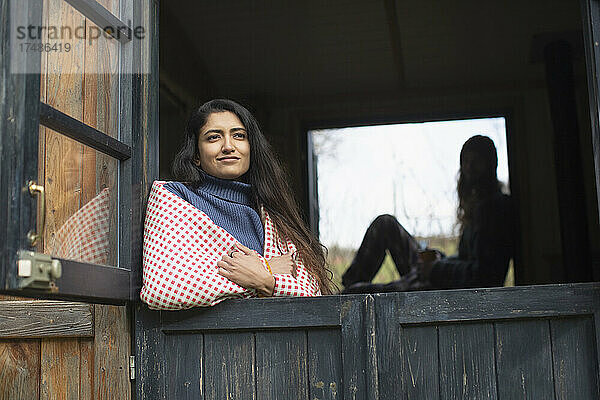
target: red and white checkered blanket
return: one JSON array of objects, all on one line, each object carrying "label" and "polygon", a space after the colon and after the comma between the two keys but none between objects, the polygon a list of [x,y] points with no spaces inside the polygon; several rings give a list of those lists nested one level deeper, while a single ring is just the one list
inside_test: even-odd
[{"label": "red and white checkered blanket", "polygon": [[[237,240],[225,230],[217,225],[204,213],[163,187],[164,181],[154,181],[148,203],[144,229],[143,264],[143,286],[139,297],[152,309],[173,310],[185,309],[197,306],[212,306],[228,298],[245,298],[258,296],[256,291],[243,288],[217,273],[217,262],[234,247]],[[299,258],[296,258],[297,277],[287,274],[275,274],[275,283],[274,296],[316,296],[321,294],[316,280],[306,269]],[[280,248],[294,253],[297,249],[290,240],[283,241],[278,234],[267,212],[262,208],[265,226],[264,255],[258,255],[266,269],[265,260],[282,254]]]}]

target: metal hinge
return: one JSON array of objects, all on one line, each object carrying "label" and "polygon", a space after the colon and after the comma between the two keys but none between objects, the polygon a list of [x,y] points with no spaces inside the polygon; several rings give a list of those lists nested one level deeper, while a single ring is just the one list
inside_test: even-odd
[{"label": "metal hinge", "polygon": [[135,380],[135,357],[136,356],[132,355],[130,356],[129,357],[129,366],[130,380]]}]

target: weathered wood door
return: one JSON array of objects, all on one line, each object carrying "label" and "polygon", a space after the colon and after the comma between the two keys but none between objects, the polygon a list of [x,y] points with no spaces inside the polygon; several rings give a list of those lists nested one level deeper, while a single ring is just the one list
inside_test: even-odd
[{"label": "weathered wood door", "polygon": [[600,284],[580,284],[576,285],[556,285],[473,290],[436,291],[431,292],[378,295],[375,299],[377,360],[379,395],[373,398],[388,399],[460,399],[464,398],[501,399],[600,399],[598,362],[600,339]]},{"label": "weathered wood door", "polygon": [[372,365],[375,360],[372,345],[365,340],[375,338],[364,334],[374,328],[374,297],[352,296],[346,297],[331,296],[322,298],[260,299],[226,301],[212,308],[175,312],[163,312],[151,311],[141,304],[137,309],[136,340],[138,370],[137,393],[139,399],[358,399],[372,398],[375,370]]},{"label": "weathered wood door", "polygon": [[131,394],[128,364],[128,358],[131,353],[130,334],[127,311],[124,306],[96,305],[76,302],[56,301],[39,301],[4,297],[0,303],[0,399],[12,400],[55,399],[129,399]]},{"label": "weathered wood door", "polygon": [[138,370],[137,393],[139,399],[285,399],[304,400],[327,399],[484,399],[599,399],[598,353],[600,333],[600,284],[575,284],[529,287],[482,289],[326,297],[307,299],[269,299],[229,300],[212,308],[175,312],[156,312],[139,305],[136,340]]},{"label": "weathered wood door", "polygon": [[[155,54],[156,10],[154,1],[110,0],[0,0],[0,151],[3,172],[0,176],[0,291],[6,295],[0,298],[0,399],[93,399],[127,399],[131,397],[130,364],[132,320],[127,302],[136,297],[141,246],[142,205],[147,193],[148,181],[154,167],[156,139],[154,82],[151,78],[156,71],[151,55]],[[25,301],[24,296],[39,299]]]}]

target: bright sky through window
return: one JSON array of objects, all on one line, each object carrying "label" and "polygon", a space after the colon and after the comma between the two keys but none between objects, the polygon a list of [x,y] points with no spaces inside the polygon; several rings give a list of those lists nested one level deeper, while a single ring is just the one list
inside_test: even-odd
[{"label": "bright sky through window", "polygon": [[500,180],[508,185],[508,170],[505,118],[482,118],[477,119],[371,126],[351,128],[318,130],[308,132],[313,136],[314,152],[317,157],[318,189],[320,220],[319,229],[322,242],[328,247],[334,245],[357,249],[369,223],[378,215],[386,213],[395,215],[412,235],[424,237],[439,236],[456,236],[455,221],[457,200],[456,193],[456,181],[459,168],[459,156],[462,145],[469,137],[478,134],[490,137],[496,145],[499,160],[497,173]]}]

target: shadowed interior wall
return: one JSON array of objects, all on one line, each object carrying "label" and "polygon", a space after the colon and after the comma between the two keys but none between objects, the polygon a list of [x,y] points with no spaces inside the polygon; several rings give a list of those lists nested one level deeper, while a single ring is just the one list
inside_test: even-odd
[{"label": "shadowed interior wall", "polygon": [[[581,14],[577,2],[557,1],[547,7],[537,2],[510,2],[501,7],[464,0],[443,11],[426,2],[369,2],[341,1],[319,8],[311,14],[291,6],[282,9],[266,0],[254,3],[254,10],[230,6],[232,20],[255,18],[257,27],[235,33],[235,24],[216,43],[213,36],[207,37],[205,24],[216,26],[221,19],[220,8],[214,5],[203,9],[207,15],[198,26],[183,23],[182,10],[195,10],[193,2],[163,3],[161,10],[161,177],[168,178],[168,165],[178,145],[184,122],[180,119],[196,105],[215,97],[230,97],[250,107],[290,173],[292,185],[304,213],[309,216],[306,132],[309,128],[339,127],[373,123],[415,121],[496,114],[506,114],[511,188],[517,200],[520,223],[520,253],[516,268],[517,284],[563,282],[566,278],[566,268],[579,268],[562,262],[562,257],[551,117],[543,62],[536,54],[536,43],[550,33],[583,43]],[[585,62],[582,53],[574,58],[575,90],[586,206],[591,221],[588,228],[592,264],[598,269],[600,250],[600,232],[597,213]],[[385,27],[385,38],[375,29],[348,23],[361,8],[372,24]],[[230,65],[224,60],[236,59],[229,54],[243,45],[254,50],[250,56]],[[272,77],[267,82],[261,73],[249,68],[260,63],[271,68]],[[339,22],[318,40],[309,41],[316,32],[322,32],[324,22]],[[278,38],[277,46],[260,36],[265,29],[272,29],[271,36]],[[374,63],[392,63],[374,75]],[[288,28],[281,27],[282,23],[265,21],[267,14],[286,23]],[[310,53],[311,57],[298,61],[295,52]],[[298,43],[312,45],[310,50],[300,49]],[[265,49],[274,47],[279,50],[265,55]],[[387,86],[381,83],[384,75],[388,81]],[[290,13],[297,13],[298,23]]]}]

